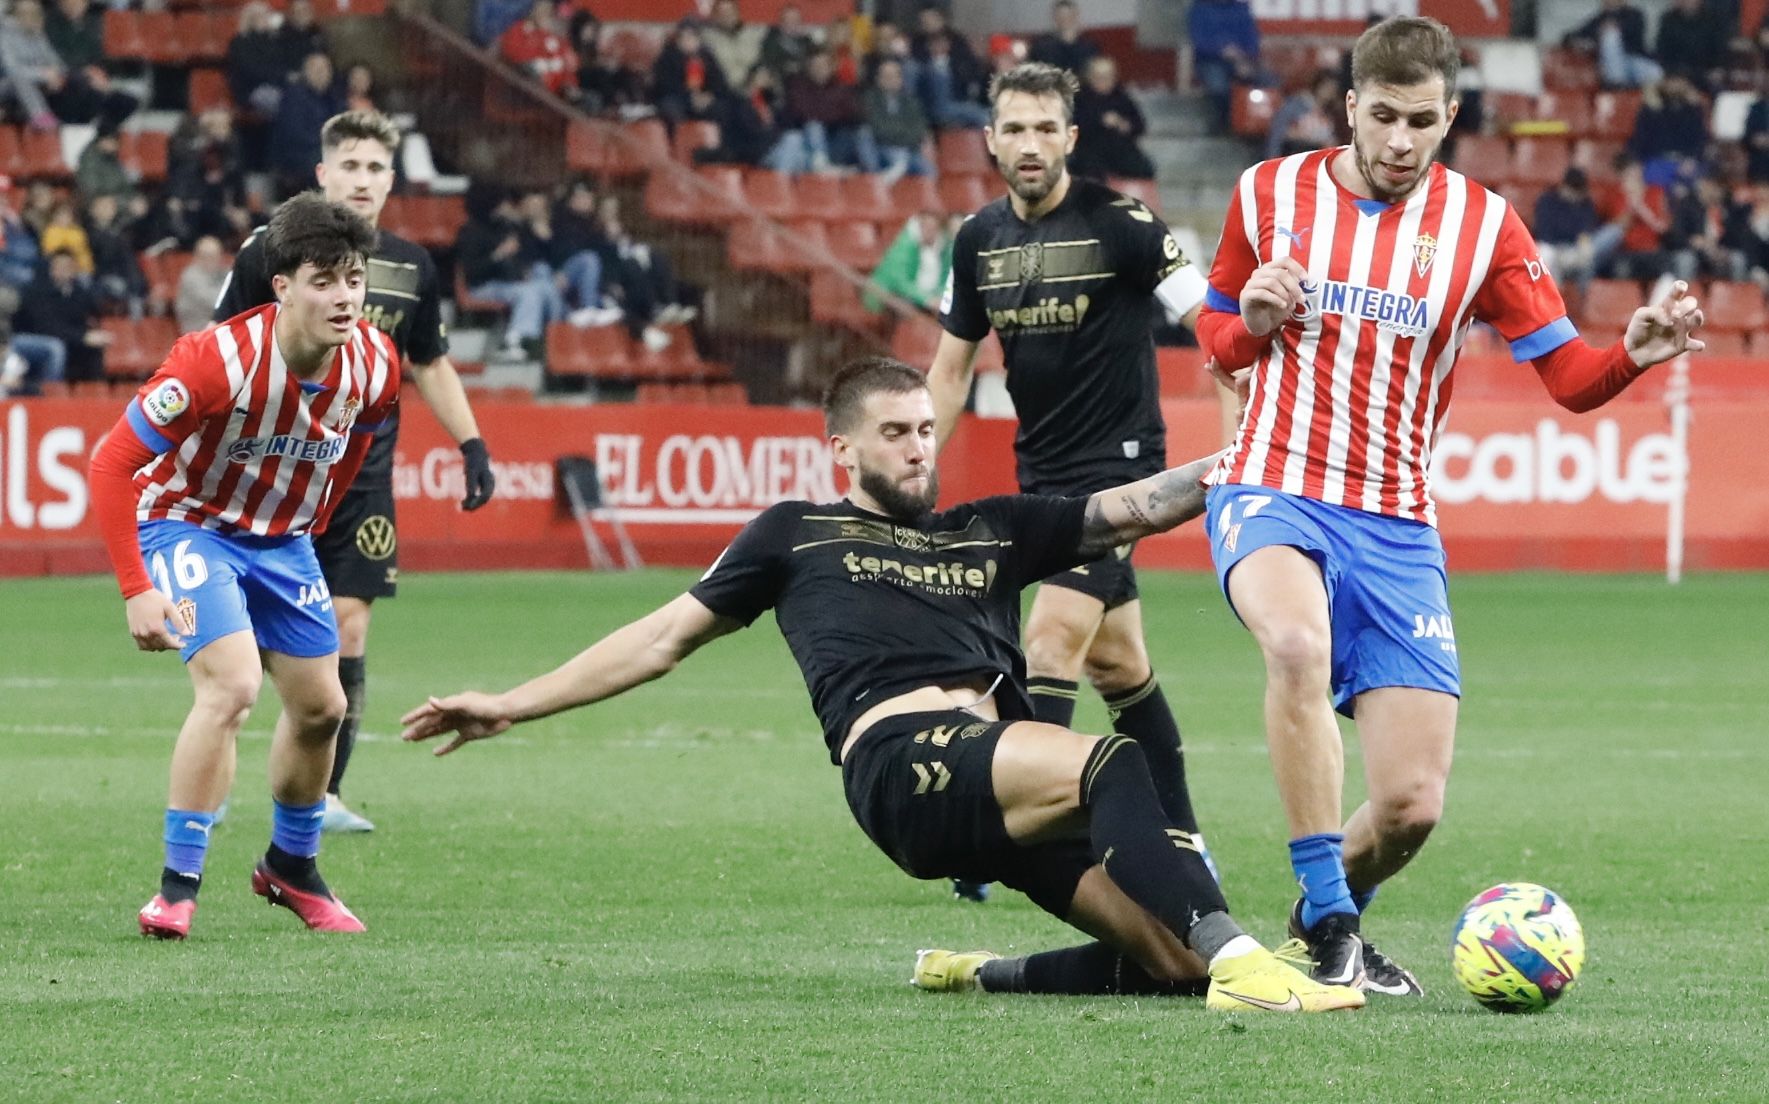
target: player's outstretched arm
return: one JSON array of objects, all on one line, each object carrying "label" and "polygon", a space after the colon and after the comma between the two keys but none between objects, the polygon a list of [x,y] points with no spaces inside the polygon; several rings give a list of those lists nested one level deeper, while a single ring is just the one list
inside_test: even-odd
[{"label": "player's outstretched arm", "polygon": [[1111,549],[1152,534],[1172,529],[1205,512],[1205,490],[1200,481],[1222,454],[1217,453],[1165,471],[1140,481],[1099,492],[1089,498],[1084,516],[1081,554],[1089,556],[1102,555]]},{"label": "player's outstretched arm", "polygon": [[461,503],[462,510],[471,512],[486,504],[495,492],[495,476],[464,387],[450,358],[444,355],[425,364],[411,364],[412,378],[421,396],[462,452],[465,468],[465,495]]},{"label": "player's outstretched arm", "polygon": [[928,385],[934,402],[936,429],[936,448],[943,448],[954,430],[970,391],[978,342],[965,341],[946,331],[941,337],[933,360],[928,370]]},{"label": "player's outstretched arm", "polygon": [[688,655],[710,641],[741,627],[737,621],[716,615],[692,595],[684,594],[647,616],[617,629],[556,669],[501,694],[466,692],[443,698],[432,697],[403,716],[402,740],[419,741],[450,732],[454,738],[436,750],[435,755],[446,755],[468,742],[498,735],[515,724],[609,698],[668,673]]}]

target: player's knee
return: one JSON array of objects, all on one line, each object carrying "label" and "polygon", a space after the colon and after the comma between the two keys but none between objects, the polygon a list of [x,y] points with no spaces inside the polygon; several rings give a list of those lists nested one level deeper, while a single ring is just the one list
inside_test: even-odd
[{"label": "player's knee", "polygon": [[1443,816],[1444,791],[1441,783],[1422,781],[1397,792],[1372,798],[1372,805],[1379,833],[1386,842],[1412,848],[1422,845]]},{"label": "player's knee", "polygon": [[1269,677],[1274,681],[1289,682],[1318,682],[1326,678],[1331,666],[1331,638],[1325,628],[1292,622],[1262,634],[1260,641]]},{"label": "player's knee", "polygon": [[334,737],[346,713],[348,703],[341,686],[334,685],[305,696],[300,700],[288,703],[287,710],[290,722],[302,739],[315,742],[328,741]]},{"label": "player's knee", "polygon": [[256,668],[207,678],[196,692],[195,708],[208,716],[212,724],[225,729],[236,730],[244,724],[256,701],[261,687],[262,675]]},{"label": "player's knee", "polygon": [[1027,624],[1025,647],[1028,674],[1032,676],[1076,680],[1081,674],[1087,646],[1087,634],[1053,617]]},{"label": "player's knee", "polygon": [[1097,692],[1103,695],[1118,694],[1141,686],[1148,681],[1151,671],[1148,656],[1138,641],[1124,642],[1096,640],[1085,659],[1085,669],[1088,680]]}]

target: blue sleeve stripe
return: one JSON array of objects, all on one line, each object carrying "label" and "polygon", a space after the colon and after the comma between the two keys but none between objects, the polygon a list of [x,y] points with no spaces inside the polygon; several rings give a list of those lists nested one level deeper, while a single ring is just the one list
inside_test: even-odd
[{"label": "blue sleeve stripe", "polygon": [[351,426],[351,433],[363,433],[372,434],[378,431],[386,424],[384,419],[383,421],[371,424],[356,423]]},{"label": "blue sleeve stripe", "polygon": [[175,447],[174,442],[163,435],[144,413],[138,398],[131,400],[126,409],[126,416],[131,427],[140,441],[156,453],[164,453],[170,451]]},{"label": "blue sleeve stripe", "polygon": [[1213,285],[1208,287],[1206,292],[1205,303],[1211,310],[1239,315],[1241,313],[1237,300],[1220,292]]},{"label": "blue sleeve stripe", "polygon": [[1515,362],[1521,363],[1553,351],[1578,336],[1576,327],[1567,317],[1562,316],[1528,335],[1510,342],[1510,350]]}]

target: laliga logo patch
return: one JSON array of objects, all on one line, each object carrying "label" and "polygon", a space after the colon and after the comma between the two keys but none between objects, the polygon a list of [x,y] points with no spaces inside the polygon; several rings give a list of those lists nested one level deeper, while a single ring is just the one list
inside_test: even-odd
[{"label": "laliga logo patch", "polygon": [[152,423],[165,428],[190,407],[190,395],[187,388],[177,379],[168,379],[143,398],[141,403],[143,412]]}]

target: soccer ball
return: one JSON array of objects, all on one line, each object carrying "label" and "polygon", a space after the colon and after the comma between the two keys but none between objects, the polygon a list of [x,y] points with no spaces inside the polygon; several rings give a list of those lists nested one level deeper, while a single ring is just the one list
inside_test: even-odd
[{"label": "soccer ball", "polygon": [[1573,985],[1583,965],[1586,949],[1581,925],[1568,905],[1554,893],[1539,885],[1519,882],[1496,885],[1476,896],[1462,911],[1451,938],[1452,969],[1459,983],[1482,1005],[1497,1012],[1528,1012],[1541,1010],[1557,1001]]}]

